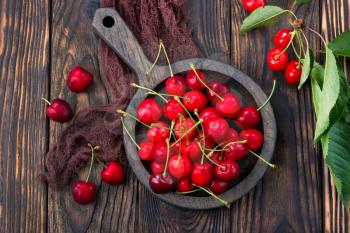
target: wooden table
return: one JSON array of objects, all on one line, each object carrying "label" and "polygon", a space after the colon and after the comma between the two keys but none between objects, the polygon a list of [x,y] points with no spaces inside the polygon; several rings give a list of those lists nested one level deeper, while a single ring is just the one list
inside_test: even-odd
[{"label": "wooden table", "polygon": [[[95,204],[85,207],[78,206],[72,201],[69,187],[57,192],[36,178],[44,169],[45,152],[52,146],[65,126],[48,121],[45,116],[45,106],[40,100],[43,95],[49,98],[59,97],[67,99],[77,111],[89,105],[108,103],[108,98],[101,80],[98,61],[98,40],[91,27],[90,23],[93,13],[99,6],[98,0],[1,0],[0,5],[0,103],[2,107],[0,111],[0,153],[0,226],[1,232],[60,232],[216,232],[239,232],[314,233],[327,232],[331,233],[350,232],[350,215],[340,203],[318,147],[314,148],[312,141],[315,122],[309,86],[299,92],[294,88],[288,87],[282,80],[284,75],[270,72],[266,67],[265,56],[272,45],[272,36],[281,26],[255,31],[243,36],[239,36],[239,26],[246,14],[240,5],[241,0],[191,0],[187,10],[192,13],[190,23],[193,27],[195,41],[207,56],[233,65],[252,77],[269,93],[273,78],[278,79],[278,87],[272,101],[278,124],[278,141],[274,162],[279,168],[267,172],[262,181],[242,199],[232,205],[230,209],[223,208],[209,211],[191,211],[175,208],[155,199],[136,179],[129,169],[126,185],[114,187],[98,183],[99,194]],[[298,8],[298,15],[305,19],[307,25],[322,32],[328,40],[350,27],[350,0],[311,0],[311,4]],[[70,69],[78,63],[94,73],[96,84],[88,93],[76,95],[68,91],[65,84],[65,78]],[[270,4],[279,5],[286,8],[292,4],[290,0],[269,0]],[[312,36],[310,40],[313,48],[321,49],[321,41]]]}]

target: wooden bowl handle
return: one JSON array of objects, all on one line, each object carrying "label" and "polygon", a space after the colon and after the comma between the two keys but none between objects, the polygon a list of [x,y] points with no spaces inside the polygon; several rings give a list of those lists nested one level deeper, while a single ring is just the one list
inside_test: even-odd
[{"label": "wooden bowl handle", "polygon": [[124,21],[118,13],[112,8],[99,8],[95,13],[92,25],[101,38],[112,48],[116,51],[120,58],[132,69],[136,72],[139,78],[144,75],[147,70],[151,65],[151,63],[144,53],[142,48],[137,40]]}]

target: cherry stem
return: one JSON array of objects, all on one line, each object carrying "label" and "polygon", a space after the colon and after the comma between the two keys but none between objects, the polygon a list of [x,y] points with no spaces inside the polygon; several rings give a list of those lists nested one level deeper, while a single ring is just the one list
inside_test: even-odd
[{"label": "cherry stem", "polygon": [[258,111],[259,111],[265,107],[268,102],[269,102],[273,95],[275,91],[276,84],[276,80],[273,80],[273,84],[272,89],[269,96],[266,100],[257,110]]},{"label": "cherry stem", "polygon": [[207,155],[200,144],[197,142],[199,146],[201,151],[202,151],[202,155],[203,155],[211,162],[215,165],[223,169],[227,168],[226,167],[217,163],[211,159],[211,156]]},{"label": "cherry stem", "polygon": [[230,206],[227,201],[226,201],[222,199],[216,195],[211,191],[210,190],[197,185],[192,183],[192,185],[204,191],[220,202],[224,204],[227,208],[230,208]]},{"label": "cherry stem", "polygon": [[169,101],[166,99],[160,94],[149,88],[142,86],[138,85],[135,83],[131,83],[130,85],[137,88],[141,89],[146,90],[149,92],[153,93],[153,94],[158,96],[166,103]]},{"label": "cherry stem", "polygon": [[162,40],[160,40],[160,45],[163,49],[164,54],[166,58],[168,65],[171,77],[175,76],[173,74],[173,73],[170,61],[168,55],[166,51],[166,49]]},{"label": "cherry stem", "polygon": [[294,45],[294,40],[292,43],[292,47],[295,55],[297,56],[298,60],[302,59],[301,58],[297,51],[296,50],[295,46]]},{"label": "cherry stem", "polygon": [[[181,152],[182,140],[180,140],[179,147],[178,159],[179,157],[180,159]],[[184,118],[180,117],[179,119],[180,123],[180,135],[182,135],[182,119]]]},{"label": "cherry stem", "polygon": [[259,159],[264,163],[272,168],[275,168],[276,166],[274,164],[270,163],[263,158],[259,155],[252,151],[248,151]]},{"label": "cherry stem", "polygon": [[[162,93],[156,93],[163,96],[174,97],[176,97],[184,99],[189,100],[189,98],[175,95]],[[145,93],[147,94],[152,95],[155,95],[156,92],[154,91],[150,92]]]},{"label": "cherry stem", "polygon": [[181,98],[175,97],[174,98],[181,106],[192,120],[194,121],[194,120],[187,108],[184,106],[180,99]]},{"label": "cherry stem", "polygon": [[88,182],[89,178],[92,168],[93,163],[94,161],[95,155],[95,151],[100,149],[100,147],[98,146],[92,146],[89,142],[88,146],[90,147],[91,151],[91,160],[89,169],[88,174],[86,178],[86,182]]},{"label": "cherry stem", "polygon": [[281,55],[285,52],[287,51],[287,50],[290,46],[291,45],[296,34],[296,33],[295,29],[294,31],[289,34],[291,34],[291,38],[288,44],[279,54],[274,57],[275,60],[278,60]]},{"label": "cherry stem", "polygon": [[135,145],[138,149],[139,150],[142,148],[137,144],[135,140],[131,135],[129,131],[126,127],[124,122],[123,117],[121,117],[121,121],[123,128],[126,132],[130,138],[131,140]]},{"label": "cherry stem", "polygon": [[285,12],[287,12],[292,15],[295,19],[299,19],[298,18],[293,11],[289,10],[285,10]]},{"label": "cherry stem", "polygon": [[169,139],[166,139],[167,149],[167,155],[164,169],[163,174],[164,177],[166,174],[167,169],[168,165],[169,158],[170,152],[170,150]]},{"label": "cherry stem", "polygon": [[306,42],[307,47],[307,51],[309,48],[309,43],[307,38],[303,30],[300,31]]},{"label": "cherry stem", "polygon": [[195,74],[198,80],[211,92],[218,98],[221,100],[219,101],[223,101],[224,99],[218,94],[214,91],[201,79],[196,70],[196,68],[194,64],[192,63],[190,63],[190,66],[193,71]]},{"label": "cherry stem", "polygon": [[153,69],[159,58],[162,48],[161,43],[159,44],[159,48],[155,59],[153,63],[149,69],[146,73],[148,75]]},{"label": "cherry stem", "polygon": [[194,113],[198,119],[198,120],[202,122],[200,123],[203,134],[203,138],[202,142],[203,144],[204,150],[202,150],[202,146],[200,145],[199,145],[202,152],[201,163],[202,165],[204,162],[204,156],[207,157],[208,157],[205,153],[205,140],[204,127],[202,123],[203,121],[203,119],[199,116],[198,109],[196,109],[195,108]]},{"label": "cherry stem", "polygon": [[41,99],[46,103],[49,105],[51,105],[51,102],[46,99],[47,98],[42,97]]},{"label": "cherry stem", "polygon": [[120,109],[117,109],[116,112],[117,112],[123,115],[123,116],[127,116],[133,119],[143,125],[148,128],[150,128],[152,127],[144,123],[131,114]]},{"label": "cherry stem", "polygon": [[175,192],[178,194],[183,195],[192,193],[202,190],[198,188],[198,189],[193,190],[185,192]]},{"label": "cherry stem", "polygon": [[325,40],[322,35],[318,32],[312,29],[313,28],[308,28],[308,30],[309,30],[318,36],[322,41],[325,47],[327,48],[327,44]]},{"label": "cherry stem", "polygon": [[[202,121],[203,120],[199,120],[198,122],[189,129],[187,133],[191,131],[199,125]],[[174,145],[181,140],[183,140],[181,139],[187,135],[181,135],[180,138],[175,141],[173,145]]]},{"label": "cherry stem", "polygon": [[105,163],[96,157],[95,158],[100,164],[101,162],[101,164],[105,169],[107,167]]},{"label": "cherry stem", "polygon": [[233,144],[243,144],[249,142],[247,140],[244,140],[240,141],[234,141],[226,144],[222,149],[222,151],[226,151],[224,150],[229,146]]}]

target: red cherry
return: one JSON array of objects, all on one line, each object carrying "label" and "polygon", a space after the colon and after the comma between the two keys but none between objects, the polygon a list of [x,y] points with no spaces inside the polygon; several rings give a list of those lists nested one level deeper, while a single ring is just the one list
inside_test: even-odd
[{"label": "red cherry", "polygon": [[152,152],[152,159],[158,163],[164,163],[166,161],[167,155],[167,143],[164,141],[162,141],[156,144],[155,145]]},{"label": "red cherry", "polygon": [[210,185],[210,189],[214,194],[219,195],[223,193],[229,188],[229,184],[227,182],[218,180],[214,180]]},{"label": "red cherry", "polygon": [[137,109],[137,118],[142,122],[146,124],[149,124],[154,123],[158,121],[162,115],[162,110],[161,108],[155,100],[150,98],[147,98],[141,102]]},{"label": "red cherry", "polygon": [[171,148],[171,153],[175,155],[178,155],[180,152],[180,141],[176,142],[174,145],[174,141],[172,144],[171,142],[170,150]]},{"label": "red cherry", "polygon": [[238,176],[240,171],[239,165],[235,162],[231,160],[226,160],[219,163],[220,166],[216,166],[215,169],[215,177],[219,180],[228,182],[231,181],[235,180]]},{"label": "red cherry", "polygon": [[165,122],[159,121],[157,122],[152,124],[150,129],[147,132],[147,136],[149,140],[155,143],[162,142],[160,141],[165,141],[168,137],[169,139],[170,132],[168,126]]},{"label": "red cherry", "polygon": [[178,181],[176,190],[179,192],[188,192],[192,190],[193,190],[193,186],[192,186],[189,178],[187,177],[185,178],[184,178]]},{"label": "red cherry", "polygon": [[260,114],[255,107],[247,106],[248,107],[243,107],[238,114],[235,119],[235,123],[241,127],[244,128],[251,128],[255,126],[260,122],[261,118]]},{"label": "red cherry", "polygon": [[182,76],[178,75],[175,75],[175,76],[167,78],[165,85],[166,89],[166,92],[172,95],[181,96],[185,93],[186,87],[185,80]]},{"label": "red cherry", "polygon": [[270,50],[267,56],[267,63],[269,67],[272,71],[284,71],[288,64],[288,56],[287,52],[283,52],[283,49],[279,48],[274,48]]},{"label": "red cherry", "polygon": [[74,200],[78,203],[83,205],[91,203],[95,199],[96,191],[96,186],[94,183],[90,182],[86,182],[81,180],[77,180],[74,184],[72,188],[72,195]]},{"label": "red cherry", "polygon": [[52,120],[61,123],[69,121],[73,116],[73,112],[71,107],[70,107],[69,103],[64,100],[60,99],[54,99],[51,103],[45,99],[42,99],[49,104],[48,108],[47,109],[47,117],[48,117]]},{"label": "red cherry", "polygon": [[170,158],[168,164],[169,173],[174,177],[178,179],[181,179],[188,176],[191,172],[191,168],[192,166],[191,162],[188,157],[175,155],[171,157]]},{"label": "red cherry", "polygon": [[216,108],[220,115],[221,116],[227,118],[232,118],[236,116],[239,113],[240,109],[240,102],[239,98],[235,95],[231,93],[228,93],[221,97],[224,99],[216,102]]},{"label": "red cherry", "polygon": [[208,84],[209,87],[212,91],[209,90],[207,88],[206,93],[207,98],[211,103],[215,104],[218,99],[218,97],[212,92],[213,90],[217,95],[221,96],[225,96],[224,95],[230,92],[230,89],[228,85],[223,83],[221,83],[217,81],[213,81]]},{"label": "red cherry", "polygon": [[225,160],[226,160],[226,159],[223,153],[221,152],[215,152],[211,155],[210,159],[214,162],[218,164],[219,163]]},{"label": "red cherry", "polygon": [[151,166],[152,174],[160,174],[164,172],[165,167],[165,163],[160,163],[153,161],[150,166]]},{"label": "red cherry", "polygon": [[237,131],[235,129],[231,128],[229,128],[226,134],[225,138],[222,143],[225,143],[226,144],[230,142],[239,140],[239,136]]},{"label": "red cherry", "polygon": [[168,102],[163,105],[163,112],[166,118],[170,120],[170,121],[175,120],[176,120],[179,118],[179,114],[183,116],[186,116],[186,112],[185,110],[178,101],[174,99],[170,99]]},{"label": "red cherry", "polygon": [[204,164],[198,163],[194,163],[193,166],[191,174],[191,179],[193,183],[194,184],[198,186],[205,187],[207,187],[212,182],[214,175],[214,170],[213,166],[208,163],[202,163]]},{"label": "red cherry", "polygon": [[139,143],[140,149],[138,153],[138,154],[141,160],[147,161],[151,161],[153,159],[152,154],[154,147],[154,143],[152,142],[146,141]]},{"label": "red cherry", "polygon": [[[242,159],[246,157],[249,153],[248,149],[247,148],[246,143],[228,143],[226,147],[225,145],[225,149],[224,156],[229,160],[234,160],[234,161]],[[242,139],[238,138],[239,139],[234,139],[233,142],[236,141],[242,141]]]},{"label": "red cherry", "polygon": [[194,141],[188,141],[188,143],[185,139],[181,144],[181,154],[186,157],[187,157],[193,162],[195,162],[201,159],[202,152],[201,151],[200,146],[199,148],[198,142]]},{"label": "red cherry", "polygon": [[242,130],[240,133],[240,137],[246,140],[247,140],[246,147],[249,149],[247,150],[255,151],[259,150],[262,145],[264,141],[264,137],[262,133],[258,130],[254,129],[245,129],[247,130]]},{"label": "red cherry", "polygon": [[154,174],[150,176],[149,181],[150,186],[155,193],[165,193],[171,191],[175,189],[176,183],[173,177],[172,177],[167,173],[165,174]]},{"label": "red cherry", "polygon": [[198,75],[202,81],[199,81],[194,71],[193,70],[189,70],[185,78],[186,85],[192,89],[193,90],[202,90],[206,88],[202,83],[202,82],[207,83],[206,82],[206,80],[205,76],[200,70],[196,69],[196,71]]},{"label": "red cherry", "polygon": [[210,117],[220,117],[219,113],[216,109],[215,107],[208,107],[204,109],[199,113],[200,119],[201,117],[204,121]]},{"label": "red cherry", "polygon": [[225,119],[218,117],[212,117],[203,122],[204,131],[205,135],[205,140],[210,139],[208,140],[214,141],[219,144],[220,143],[225,139],[229,129],[230,128],[228,123]]},{"label": "red cherry", "polygon": [[[183,138],[187,137],[189,140],[194,138],[196,135],[196,130],[194,127],[191,131],[190,129],[195,125],[195,122],[190,118],[185,118],[180,121],[180,118],[176,123],[174,129],[174,133],[177,138],[183,137]],[[182,136],[184,135],[188,135],[186,136]]]},{"label": "red cherry", "polygon": [[291,85],[297,85],[299,84],[302,73],[302,69],[301,65],[297,60],[293,60],[289,62],[285,71],[285,78],[288,84]]},{"label": "red cherry", "polygon": [[184,94],[183,99],[183,104],[186,108],[188,110],[193,112],[196,108],[199,112],[207,106],[207,100],[205,96],[202,92],[194,90],[192,91],[190,91]]},{"label": "red cherry", "polygon": [[70,90],[74,92],[83,92],[92,84],[93,80],[93,76],[92,74],[81,67],[77,66],[72,69],[68,75],[67,80],[67,85]]},{"label": "red cherry", "polygon": [[106,183],[111,185],[115,185],[123,183],[125,180],[125,173],[123,165],[117,162],[111,161],[113,162],[109,162],[107,166],[102,170],[101,175],[101,179]]},{"label": "red cherry", "polygon": [[287,47],[288,46],[291,39],[291,34],[290,36],[291,31],[288,29],[280,29],[282,30],[278,31],[274,37],[274,43],[277,48],[279,48],[283,49]]},{"label": "red cherry", "polygon": [[256,9],[260,7],[262,7],[266,5],[266,0],[242,0],[242,5],[248,12],[252,12]]},{"label": "red cherry", "polygon": [[195,142],[196,140],[203,148],[203,144],[205,144],[205,148],[207,149],[211,149],[215,147],[216,143],[215,142],[212,138],[204,138],[204,136],[203,131],[199,131],[201,132],[197,134],[195,138]]}]

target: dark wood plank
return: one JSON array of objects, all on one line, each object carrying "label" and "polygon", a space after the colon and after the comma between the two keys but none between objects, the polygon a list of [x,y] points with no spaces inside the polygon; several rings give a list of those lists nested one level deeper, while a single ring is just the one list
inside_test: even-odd
[{"label": "dark wood plank", "polygon": [[[323,183],[324,197],[324,203],[325,203],[323,216],[324,220],[324,233],[346,233],[350,232],[350,217],[349,208],[345,208],[341,202],[337,194],[336,189],[328,171],[325,164],[324,165],[323,173],[324,177]],[[327,42],[344,31],[350,28],[350,21],[349,17],[350,7],[350,1],[348,0],[341,1],[323,0],[322,3],[322,30]],[[350,65],[349,61],[344,61],[343,66],[346,70],[349,78],[350,72]]]},{"label": "dark wood plank", "polygon": [[[231,210],[231,232],[321,232],[322,228],[322,196],[321,181],[322,171],[320,167],[322,157],[313,147],[312,143],[314,124],[310,91],[308,86],[298,93],[297,88],[289,87],[284,81],[283,73],[273,73],[266,67],[266,54],[273,46],[272,36],[281,28],[289,25],[286,21],[276,26],[265,29],[259,29],[242,36],[239,35],[239,26],[246,14],[240,6],[241,1],[237,0],[233,2],[231,14],[232,18],[232,64],[254,78],[268,93],[271,88],[273,79],[277,80],[278,86],[275,94],[271,101],[275,112],[278,128],[278,139],[274,162],[278,169],[268,171],[263,180],[244,198]],[[304,19],[309,26],[319,29],[319,5],[318,1],[312,1],[309,5],[301,7],[298,11],[298,15]],[[287,8],[291,6],[291,1],[270,0],[269,4]],[[318,43],[312,39],[312,46],[318,47]]]},{"label": "dark wood plank", "polygon": [[38,175],[44,171],[44,155],[46,151],[48,135],[45,112],[45,107],[40,98],[48,95],[49,39],[49,0],[17,1],[0,1],[0,107],[0,144],[0,175],[0,232],[46,232],[47,206],[47,186],[38,179]]}]

